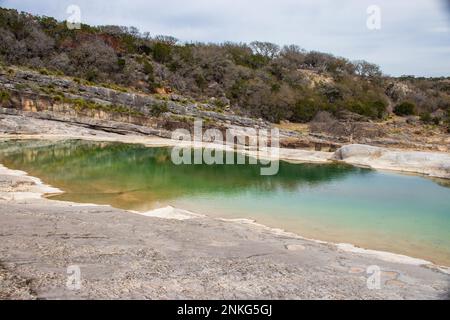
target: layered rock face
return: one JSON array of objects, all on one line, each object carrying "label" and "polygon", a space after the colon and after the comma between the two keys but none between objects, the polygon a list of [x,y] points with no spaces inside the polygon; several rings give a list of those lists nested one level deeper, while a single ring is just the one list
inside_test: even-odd
[{"label": "layered rock face", "polygon": [[[227,106],[219,108],[214,100],[207,103],[198,103],[191,99],[174,94],[156,95],[151,95],[130,91],[130,89],[117,87],[111,88],[93,85],[81,80],[62,77],[45,75],[32,71],[20,69],[14,69],[4,70],[0,69],[0,89],[3,93],[0,103],[0,113],[25,116],[41,119],[67,122],[94,129],[123,134],[131,133],[135,134],[154,135],[170,139],[173,131],[180,128],[192,130],[194,119],[202,119],[204,129],[211,128],[217,128],[223,132],[229,128],[235,130],[243,127],[257,129],[271,129],[273,125],[263,120],[237,115]],[[281,146],[292,148],[303,148],[328,151],[334,151],[342,145],[340,141],[331,141],[308,135],[306,136],[290,130],[280,130]]]},{"label": "layered rock face", "polygon": [[151,134],[167,137],[173,127],[184,127],[195,118],[203,119],[216,127],[239,126],[258,128],[266,128],[271,125],[261,120],[236,115],[229,112],[216,112],[214,105],[195,103],[189,99],[174,94],[164,95],[150,95],[128,91],[124,88],[109,88],[91,85],[71,79],[44,75],[34,72],[15,69],[9,72],[0,71],[0,89],[3,93],[0,102],[1,112],[9,114],[22,114],[43,119],[72,122],[101,129],[101,128],[124,132],[128,131],[136,133]]}]

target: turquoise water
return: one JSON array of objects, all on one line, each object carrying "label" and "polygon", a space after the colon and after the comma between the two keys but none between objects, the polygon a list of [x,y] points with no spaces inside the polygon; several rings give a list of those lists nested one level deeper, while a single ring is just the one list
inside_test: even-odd
[{"label": "turquoise water", "polygon": [[51,185],[62,189],[66,193],[51,198],[61,200],[112,205],[119,208],[143,211],[170,205],[213,216],[229,218],[249,218],[272,227],[278,227],[311,238],[335,242],[345,242],[372,249],[389,251],[429,260],[441,264],[450,266],[450,188],[431,180],[417,176],[381,172],[339,164],[292,164],[281,161],[279,173],[275,176],[261,176],[258,165],[175,165],[170,161],[170,148],[148,148],[138,145],[73,141],[50,143],[31,141],[0,142],[0,162],[10,168],[23,170]]}]

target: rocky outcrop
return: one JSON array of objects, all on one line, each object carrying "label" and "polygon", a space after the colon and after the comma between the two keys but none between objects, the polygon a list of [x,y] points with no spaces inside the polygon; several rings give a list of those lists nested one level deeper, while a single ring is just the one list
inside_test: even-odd
[{"label": "rocky outcrop", "polygon": [[347,145],[339,149],[335,152],[334,159],[342,161],[351,164],[370,167],[376,169],[401,171],[418,173],[433,177],[450,178],[450,155],[445,153],[422,152],[412,151],[399,151],[366,145],[354,144],[352,145]]},{"label": "rocky outcrop", "polygon": [[98,121],[112,121],[159,129],[168,120],[183,121],[201,118],[215,123],[218,127],[232,125],[244,126],[257,128],[270,127],[268,123],[260,119],[254,119],[237,115],[230,112],[216,112],[214,106],[206,103],[197,103],[187,98],[173,94],[161,96],[132,92],[125,88],[110,88],[87,84],[83,81],[69,78],[43,75],[36,72],[17,69],[12,69],[11,73],[0,69],[0,90],[5,93],[0,100],[0,107],[7,109],[14,109],[20,111],[45,113],[40,117],[49,118],[63,118],[67,121],[84,122],[88,118]]}]

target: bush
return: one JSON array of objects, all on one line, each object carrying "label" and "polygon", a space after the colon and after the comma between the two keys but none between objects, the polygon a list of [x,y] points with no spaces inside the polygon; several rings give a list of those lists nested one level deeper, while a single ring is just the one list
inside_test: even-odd
[{"label": "bush", "polygon": [[150,61],[144,60],[143,65],[143,70],[145,74],[153,77],[154,75],[154,68]]},{"label": "bush", "polygon": [[154,60],[160,63],[166,63],[170,60],[171,56],[172,49],[171,46],[165,43],[158,42],[154,44],[152,49],[152,53]]},{"label": "bush", "polygon": [[319,110],[319,108],[315,103],[313,100],[301,100],[296,103],[294,108],[293,110],[293,114],[291,118],[292,121],[298,122],[302,122],[302,123],[311,121],[315,116]]},{"label": "bush", "polygon": [[117,61],[118,66],[121,71],[125,68],[126,62],[126,60],[122,58],[118,58]]},{"label": "bush", "polygon": [[151,107],[151,114],[156,117],[160,116],[161,114],[166,112],[169,110],[167,102],[162,102],[164,103],[155,104],[155,105]]},{"label": "bush", "polygon": [[420,120],[424,123],[428,124],[433,122],[433,119],[430,113],[431,112],[425,112],[420,114]]},{"label": "bush", "polygon": [[411,102],[404,102],[395,106],[393,111],[396,115],[401,116],[415,115],[415,104]]},{"label": "bush", "polygon": [[446,117],[444,121],[447,126],[448,131],[450,134],[450,108],[448,108],[446,113]]},{"label": "bush", "polygon": [[378,101],[368,102],[356,102],[349,105],[348,109],[352,112],[368,117],[374,119],[382,119],[386,111],[386,105],[383,101],[379,100]]},{"label": "bush", "polygon": [[92,69],[91,69],[87,71],[85,75],[86,80],[88,80],[90,82],[95,82],[98,76],[98,74],[96,70]]},{"label": "bush", "polygon": [[379,100],[371,103],[371,105],[374,109],[374,112],[376,112],[376,117],[380,119],[384,118],[386,114],[386,112],[387,104],[383,101]]},{"label": "bush", "polygon": [[442,120],[438,117],[434,117],[432,120],[432,121],[435,125],[439,125],[441,121]]},{"label": "bush", "polygon": [[0,103],[4,103],[9,101],[10,100],[10,96],[9,92],[5,91],[0,91]]},{"label": "bush", "polygon": [[39,73],[43,75],[51,75],[51,72],[45,68],[41,68],[40,70],[39,68]]}]

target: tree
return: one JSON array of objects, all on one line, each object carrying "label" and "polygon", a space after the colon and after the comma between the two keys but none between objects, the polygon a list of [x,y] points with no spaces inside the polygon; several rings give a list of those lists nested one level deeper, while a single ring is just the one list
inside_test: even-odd
[{"label": "tree", "polygon": [[312,52],[307,53],[305,57],[305,65],[310,68],[319,70],[320,71],[326,71],[328,63],[334,57],[329,54],[319,52],[315,51],[310,51]]},{"label": "tree", "polygon": [[141,37],[139,29],[133,26],[132,26],[128,28],[128,35],[129,33],[132,37],[137,38]]},{"label": "tree", "polygon": [[55,43],[54,39],[45,34],[45,33],[36,26],[30,26],[28,31],[28,35],[25,40],[28,51],[27,55],[30,57],[45,57],[51,54],[53,50]]},{"label": "tree", "polygon": [[153,44],[152,49],[152,53],[154,60],[160,63],[166,63],[170,60],[171,56],[172,49],[171,45],[168,44],[164,42],[157,42]]},{"label": "tree", "polygon": [[254,52],[256,54],[271,59],[275,58],[279,53],[281,48],[277,45],[269,42],[265,42],[255,41],[251,42],[250,46]]},{"label": "tree", "polygon": [[26,54],[26,49],[24,45],[21,47],[14,34],[10,31],[6,29],[0,28],[0,55],[4,56],[9,62],[16,63],[19,57]]},{"label": "tree", "polygon": [[106,25],[104,26],[100,26],[99,29],[101,32],[106,34],[114,36],[118,36],[122,35],[127,32],[126,31],[125,29],[127,29],[126,27],[111,25]]},{"label": "tree", "polygon": [[357,74],[363,77],[372,78],[376,78],[381,76],[382,74],[380,67],[377,65],[363,60],[359,60],[354,62],[356,75]]},{"label": "tree", "polygon": [[396,115],[401,116],[414,115],[415,113],[415,104],[411,102],[407,101],[405,102],[403,102],[395,106],[393,111]]},{"label": "tree", "polygon": [[117,56],[114,50],[103,41],[99,39],[83,42],[79,47],[74,50],[71,55],[71,60],[76,69],[80,71],[81,75],[88,76],[91,81],[100,78],[105,81],[108,77],[107,74],[110,74],[118,70]]},{"label": "tree", "polygon": [[155,38],[156,41],[162,43],[169,45],[169,46],[173,46],[177,44],[179,40],[176,38],[171,36],[161,35],[157,35]]},{"label": "tree", "polygon": [[62,53],[53,55],[50,60],[50,64],[52,67],[52,69],[61,71],[65,73],[71,74],[73,70],[73,66],[71,65],[71,61],[68,55],[64,52]]},{"label": "tree", "polygon": [[279,59],[281,63],[281,64],[289,68],[300,68],[305,63],[306,53],[303,49],[296,45],[290,45],[288,46],[284,46],[280,53],[280,55]]}]

